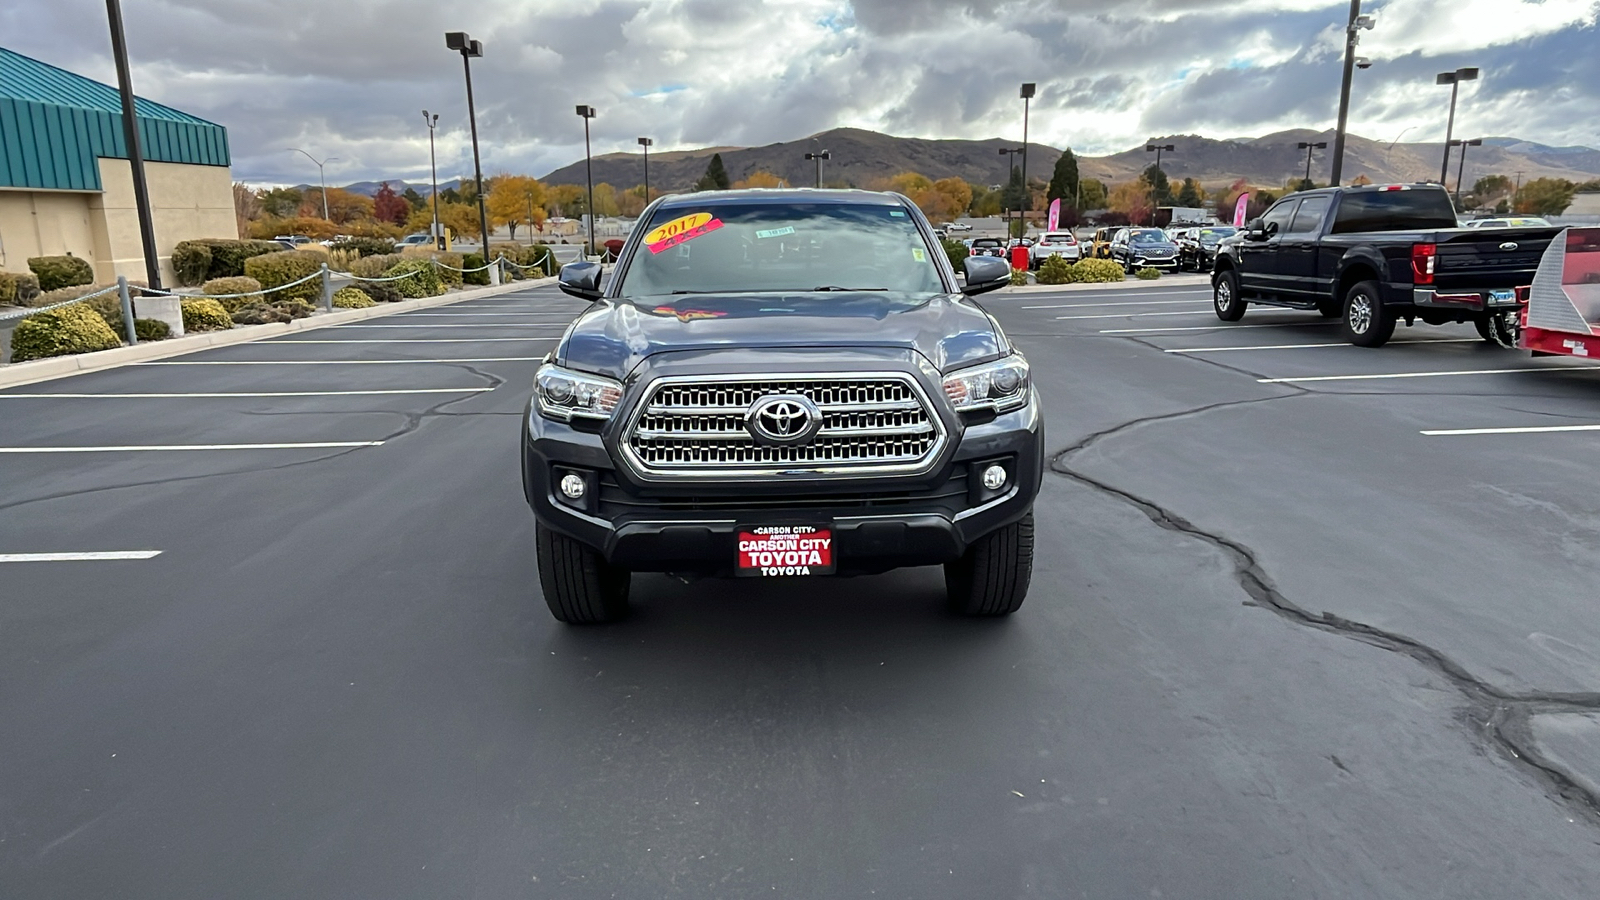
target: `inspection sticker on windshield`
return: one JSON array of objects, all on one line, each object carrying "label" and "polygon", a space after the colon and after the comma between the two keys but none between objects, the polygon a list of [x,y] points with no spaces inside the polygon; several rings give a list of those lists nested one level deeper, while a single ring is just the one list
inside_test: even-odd
[{"label": "inspection sticker on windshield", "polygon": [[922,262],[926,261],[926,256],[925,251],[920,248],[914,248],[911,250],[913,259],[917,262]]},{"label": "inspection sticker on windshield", "polygon": [[795,233],[795,228],[791,226],[786,226],[777,229],[761,230],[755,232],[757,239],[765,239],[784,236]]},{"label": "inspection sticker on windshield", "polygon": [[835,572],[831,529],[806,526],[785,525],[741,528],[738,533],[738,575],[756,577],[826,575]]},{"label": "inspection sticker on windshield", "polygon": [[646,235],[643,242],[652,254],[656,254],[723,227],[723,222],[706,212],[702,212],[679,218],[655,228]]}]

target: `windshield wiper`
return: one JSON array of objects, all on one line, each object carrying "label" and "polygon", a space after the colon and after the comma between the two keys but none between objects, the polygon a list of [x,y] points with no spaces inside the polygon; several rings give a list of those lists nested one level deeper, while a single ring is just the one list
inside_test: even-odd
[{"label": "windshield wiper", "polygon": [[888,288],[851,288],[833,285],[826,285],[813,288],[812,292],[855,292],[874,291],[887,292]]}]

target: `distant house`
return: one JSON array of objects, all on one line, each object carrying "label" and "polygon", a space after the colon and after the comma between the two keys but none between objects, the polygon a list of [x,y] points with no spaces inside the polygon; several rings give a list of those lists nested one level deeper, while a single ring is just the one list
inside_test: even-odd
[{"label": "distant house", "polygon": [[[69,254],[89,260],[99,282],[109,282],[119,274],[143,281],[146,272],[117,89],[0,47],[0,270],[25,273],[27,257]],[[237,238],[226,128],[140,97],[136,104],[158,250],[166,283],[171,283],[170,253],[179,241],[204,237]]]}]

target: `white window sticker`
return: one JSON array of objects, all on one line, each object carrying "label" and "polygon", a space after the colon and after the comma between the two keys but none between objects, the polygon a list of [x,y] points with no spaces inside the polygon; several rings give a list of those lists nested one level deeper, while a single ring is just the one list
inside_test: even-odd
[{"label": "white window sticker", "polygon": [[781,228],[766,230],[759,230],[755,232],[758,239],[765,239],[789,235],[795,233],[795,228],[791,226],[786,226]]},{"label": "white window sticker", "polygon": [[915,261],[920,262],[925,262],[927,258],[924,250],[920,248],[912,248],[912,255]]}]

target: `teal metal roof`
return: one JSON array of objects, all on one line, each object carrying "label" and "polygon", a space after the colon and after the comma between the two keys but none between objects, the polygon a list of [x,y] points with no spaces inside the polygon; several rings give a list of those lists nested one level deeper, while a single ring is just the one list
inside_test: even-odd
[{"label": "teal metal roof", "polygon": [[[120,93],[114,88],[0,47],[0,187],[99,191],[101,186],[96,158],[129,158],[122,130]],[[145,158],[151,161],[223,166],[231,164],[225,127],[145,99],[136,97],[135,108]]]}]

